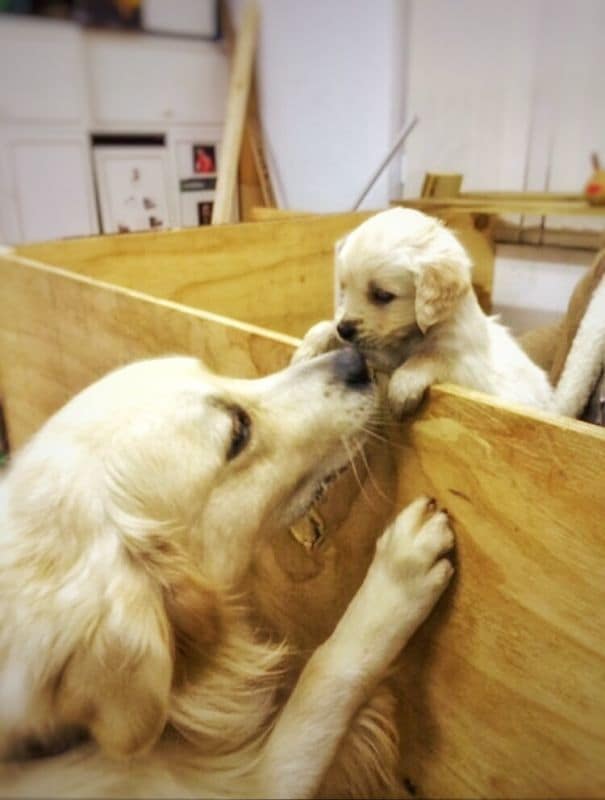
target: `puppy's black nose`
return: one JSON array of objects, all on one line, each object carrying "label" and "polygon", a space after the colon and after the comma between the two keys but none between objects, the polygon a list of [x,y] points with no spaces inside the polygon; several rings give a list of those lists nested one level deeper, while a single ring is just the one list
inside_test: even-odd
[{"label": "puppy's black nose", "polygon": [[348,341],[352,341],[355,339],[357,332],[357,327],[356,323],[349,320],[344,320],[337,324],[337,331],[339,335],[343,340]]},{"label": "puppy's black nose", "polygon": [[350,387],[362,387],[368,385],[371,381],[371,379],[364,356],[357,350],[351,347],[347,347],[338,352],[335,359],[335,371],[338,378]]}]

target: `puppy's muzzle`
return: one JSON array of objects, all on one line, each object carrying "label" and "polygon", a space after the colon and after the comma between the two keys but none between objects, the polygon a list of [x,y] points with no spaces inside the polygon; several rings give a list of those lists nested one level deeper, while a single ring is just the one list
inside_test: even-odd
[{"label": "puppy's muzzle", "polygon": [[337,378],[350,388],[363,388],[367,386],[371,383],[371,378],[365,357],[357,350],[351,347],[347,347],[337,353],[334,362],[334,370]]},{"label": "puppy's muzzle", "polygon": [[341,339],[350,342],[354,341],[357,335],[358,331],[356,322],[349,320],[343,320],[337,324],[337,332]]}]

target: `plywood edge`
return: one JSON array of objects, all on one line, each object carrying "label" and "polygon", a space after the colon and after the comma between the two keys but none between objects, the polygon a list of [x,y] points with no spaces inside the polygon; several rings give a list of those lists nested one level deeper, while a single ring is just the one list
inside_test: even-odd
[{"label": "plywood edge", "polygon": [[356,212],[323,214],[319,213],[269,214],[270,218],[259,221],[189,228],[174,228],[166,230],[71,238],[19,245],[14,248],[14,254],[51,264],[61,260],[77,268],[79,261],[91,256],[99,259],[117,253],[121,254],[138,252],[149,253],[152,249],[161,255],[163,251],[173,249],[175,240],[201,252],[218,249],[224,243],[233,244],[234,237],[240,238],[243,249],[261,240],[270,248],[277,231],[285,237],[298,230],[318,228],[328,232],[335,228],[340,236],[343,226],[350,226],[351,230],[364,220],[381,209],[371,212]]},{"label": "plywood edge", "polygon": [[187,314],[228,327],[237,329],[245,333],[263,337],[293,347],[300,345],[300,339],[268,329],[253,325],[228,317],[199,309],[183,304],[149,295],[138,291],[93,278],[74,272],[70,269],[48,264],[22,255],[15,254],[10,257],[0,255],[0,262],[7,261],[20,264],[35,270],[61,276],[88,285],[109,290],[113,292],[117,291],[127,296],[154,302],[163,307],[181,311]]},{"label": "plywood edge", "polygon": [[457,406],[469,409],[474,407],[491,410],[494,415],[504,415],[510,418],[517,417],[521,419],[550,427],[571,435],[592,438],[600,447],[605,441],[605,428],[579,420],[531,407],[512,403],[493,396],[452,384],[444,383],[430,387],[429,396],[425,402],[426,406],[430,406],[431,411],[438,409],[455,411]]},{"label": "plywood edge", "polygon": [[452,198],[412,198],[394,201],[392,205],[412,208],[429,213],[439,213],[449,211],[459,211],[463,213],[488,214],[524,214],[569,216],[574,215],[597,217],[605,217],[605,207],[592,205],[583,200],[568,200],[526,199],[522,198],[502,199],[454,197]]}]

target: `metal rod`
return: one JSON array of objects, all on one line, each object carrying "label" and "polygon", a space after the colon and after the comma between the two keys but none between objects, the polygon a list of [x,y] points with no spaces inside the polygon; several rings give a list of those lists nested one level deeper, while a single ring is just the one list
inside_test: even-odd
[{"label": "metal rod", "polygon": [[363,190],[355,204],[351,210],[356,211],[359,207],[375,183],[398,150],[403,144],[419,121],[418,116],[414,116],[410,123],[405,125],[398,134],[391,148],[380,164]]}]

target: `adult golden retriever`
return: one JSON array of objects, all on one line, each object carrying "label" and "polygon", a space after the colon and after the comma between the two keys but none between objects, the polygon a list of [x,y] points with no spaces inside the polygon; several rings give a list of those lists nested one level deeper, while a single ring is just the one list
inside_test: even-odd
[{"label": "adult golden retriever", "polygon": [[345,785],[347,794],[365,793],[372,784],[371,772],[385,769],[380,753],[394,748],[374,693],[387,668],[435,603],[451,577],[452,567],[444,555],[454,544],[445,514],[421,498],[400,514],[380,538],[367,577],[332,634],[312,655],[287,700],[283,700],[285,646],[257,634],[244,597],[237,594],[259,538],[277,526],[286,526],[302,515],[360,444],[378,403],[363,357],[350,349],[324,355],[264,379],[249,381],[215,377],[195,358],[173,357],[139,362],[112,373],[78,395],[52,418],[15,459],[0,488],[0,593],[3,611],[0,635],[0,790],[4,796],[309,797],[326,790],[325,777],[343,756],[354,718],[369,708],[363,735],[372,739],[367,763],[358,763],[350,774],[367,775],[365,783]]}]

